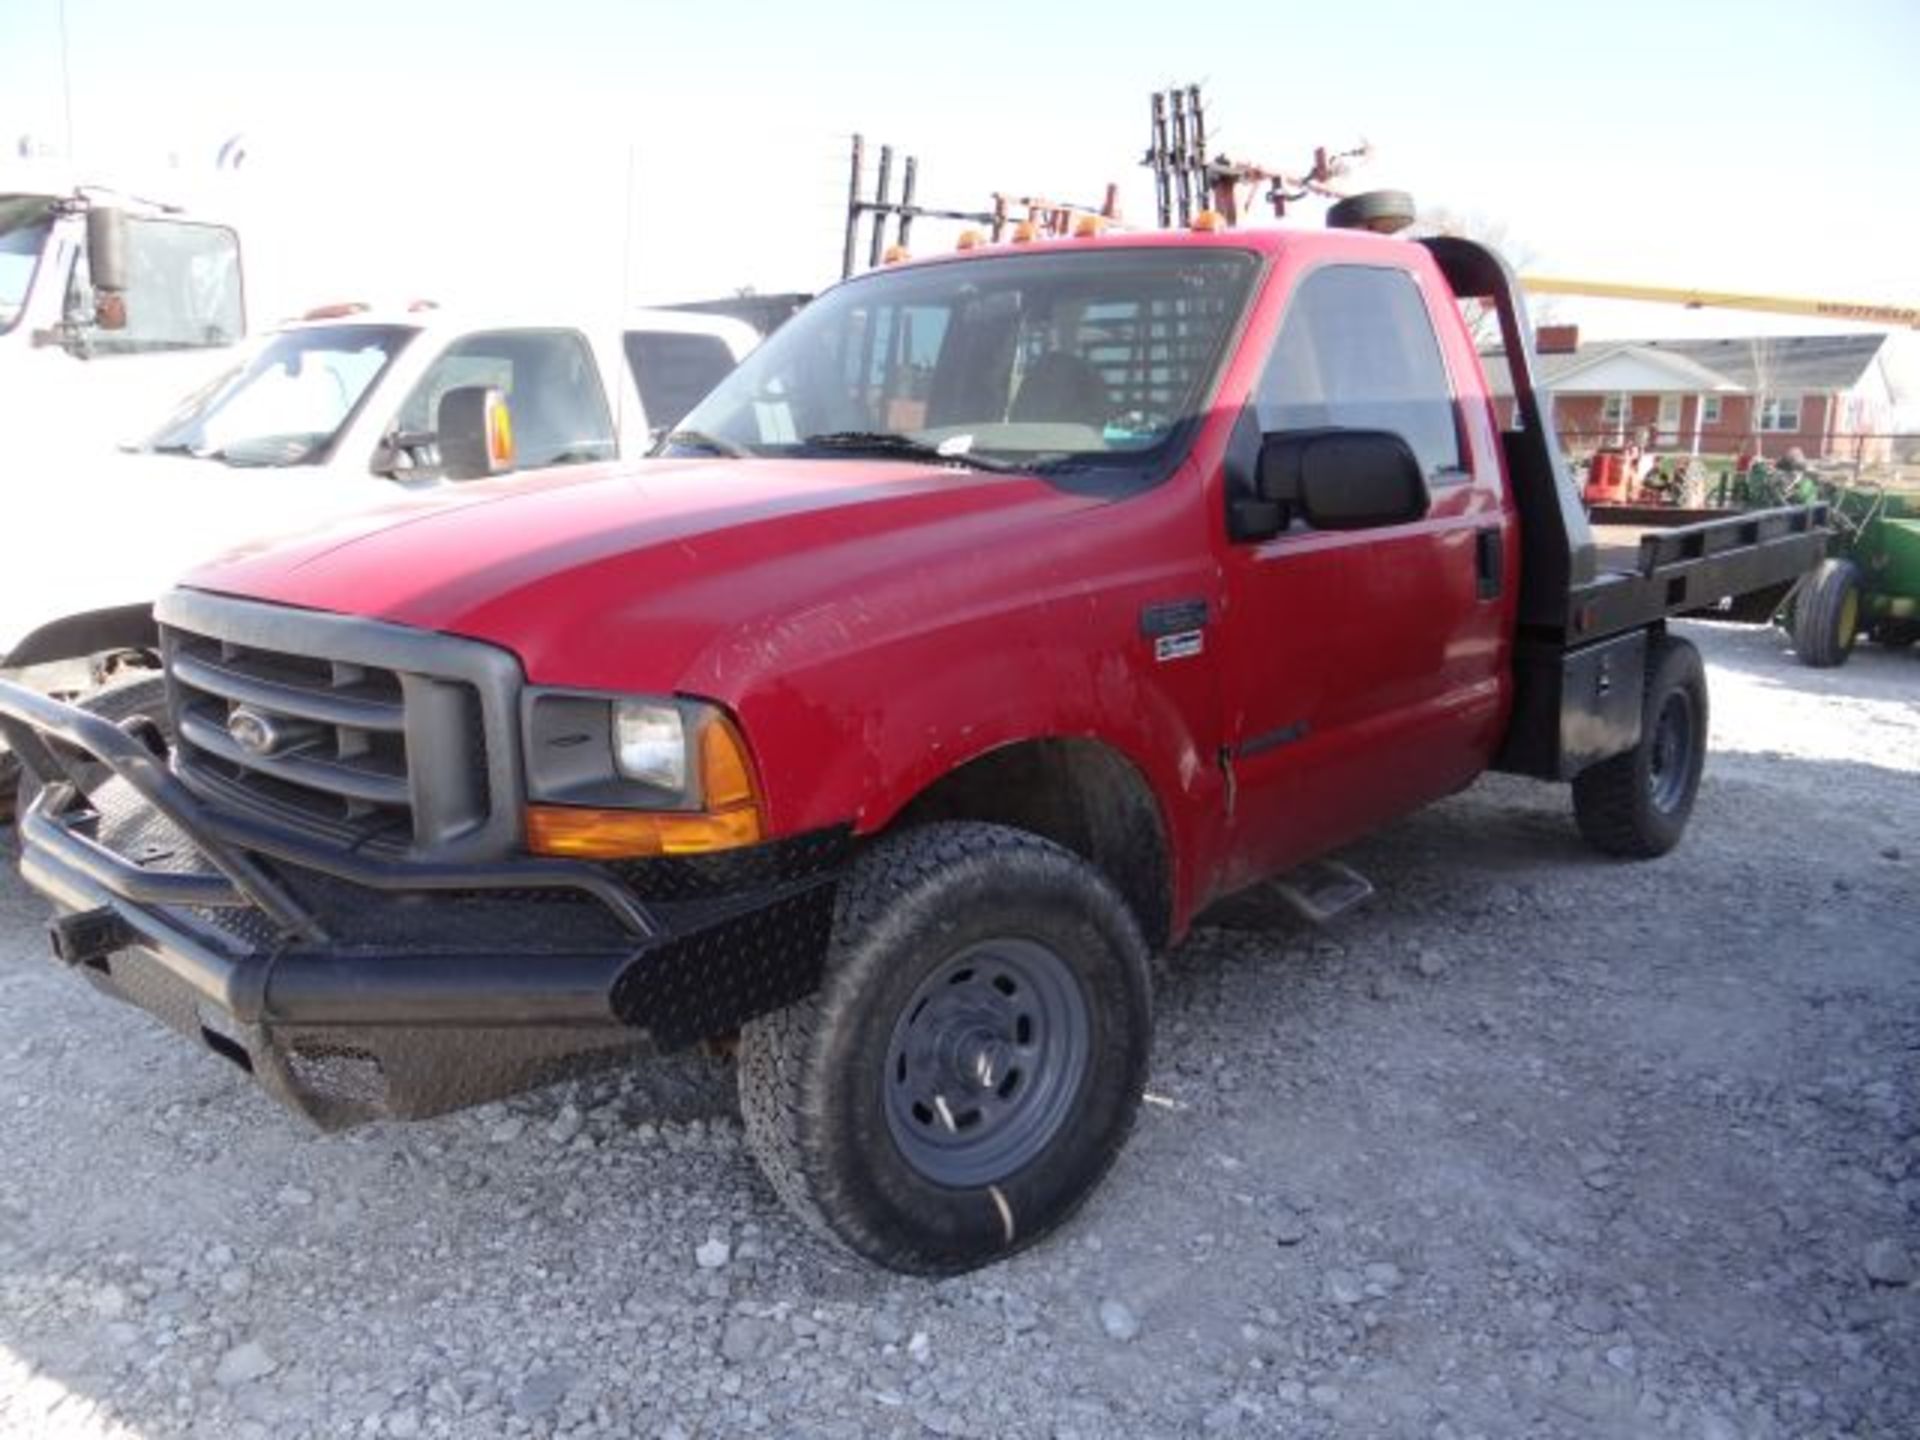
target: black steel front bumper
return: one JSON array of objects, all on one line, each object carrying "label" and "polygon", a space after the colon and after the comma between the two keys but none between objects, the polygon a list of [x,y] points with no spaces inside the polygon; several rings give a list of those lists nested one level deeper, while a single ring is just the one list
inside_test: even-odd
[{"label": "black steel front bumper", "polygon": [[56,954],[98,987],[141,1008],[254,1075],[273,1095],[328,1129],[382,1116],[422,1117],[501,1096],[643,1050],[678,1048],[795,1001],[817,985],[830,931],[835,884],[849,844],[846,831],[825,831],[704,860],[654,860],[612,867],[544,858],[455,866],[385,860],[291,834],[206,803],[186,788],[142,738],[99,716],[0,681],[0,729],[44,787],[20,817],[22,875],[58,907],[50,928]]}]

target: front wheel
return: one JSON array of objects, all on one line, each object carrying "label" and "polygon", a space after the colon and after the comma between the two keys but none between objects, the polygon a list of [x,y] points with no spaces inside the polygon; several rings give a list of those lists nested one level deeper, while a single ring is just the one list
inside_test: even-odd
[{"label": "front wheel", "polygon": [[1590,767],[1575,777],[1572,787],[1576,821],[1584,838],[1602,852],[1628,858],[1654,858],[1672,849],[1682,837],[1693,807],[1705,764],[1708,711],[1706,679],[1699,653],[1690,642],[1662,635],[1649,642],[1640,739],[1632,749]]},{"label": "front wheel", "polygon": [[890,1269],[933,1275],[969,1270],[1033,1243],[1070,1215],[1107,1171],[1131,1127],[1145,1081],[1152,1030],[1147,948],[1131,913],[1110,885],[1082,860],[1040,837],[992,824],[942,822],[882,840],[859,861],[843,886],[824,982],[817,995],[746,1026],[740,1052],[741,1101],[749,1142],[774,1187],[799,1215],[853,1251]]}]

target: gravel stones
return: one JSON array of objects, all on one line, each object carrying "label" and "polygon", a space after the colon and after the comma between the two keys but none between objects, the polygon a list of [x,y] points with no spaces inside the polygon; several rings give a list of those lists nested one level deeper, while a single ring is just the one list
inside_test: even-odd
[{"label": "gravel stones", "polygon": [[247,1341],[227,1351],[216,1364],[213,1377],[218,1386],[229,1389],[265,1378],[278,1368],[279,1363],[259,1342]]},{"label": "gravel stones", "polygon": [[1863,1255],[1863,1266],[1868,1277],[1874,1284],[1891,1287],[1907,1286],[1913,1283],[1916,1273],[1912,1256],[1905,1246],[1896,1239],[1883,1238],[1868,1244]]},{"label": "gravel stones", "polygon": [[736,1316],[728,1320],[723,1329],[720,1342],[720,1353],[731,1364],[743,1364],[754,1358],[766,1344],[769,1330],[763,1321],[752,1317]]},{"label": "gravel stones", "polygon": [[566,1145],[582,1132],[585,1121],[579,1109],[570,1104],[562,1107],[547,1128],[548,1137],[555,1145]]},{"label": "gravel stones", "polygon": [[1109,1298],[1101,1301],[1098,1308],[1098,1317],[1101,1328],[1108,1337],[1118,1342],[1127,1343],[1132,1341],[1139,1335],[1141,1327],[1139,1318],[1127,1304],[1117,1299]]},{"label": "gravel stones", "polygon": [[1327,1273],[1325,1281],[1327,1297],[1339,1306],[1350,1307],[1360,1304],[1367,1296],[1361,1279],[1352,1272],[1344,1269],[1335,1269]]},{"label": "gravel stones", "polygon": [[1288,1206],[1279,1206],[1272,1211],[1267,1220],[1268,1233],[1276,1245],[1283,1248],[1290,1248],[1303,1242],[1311,1232],[1311,1227],[1305,1215]]},{"label": "gravel stones", "polygon": [[1567,1310],[1567,1319],[1576,1329],[1591,1335],[1603,1335],[1611,1333],[1617,1327],[1618,1317],[1615,1308],[1604,1301],[1588,1296],[1578,1301]]},{"label": "gravel stones", "polygon": [[732,1248],[726,1240],[717,1237],[708,1239],[697,1246],[695,1250],[696,1265],[703,1270],[718,1270],[728,1265],[732,1255]]},{"label": "gravel stones", "polygon": [[534,1419],[556,1409],[568,1392],[578,1381],[578,1372],[567,1366],[543,1366],[535,1369],[527,1375],[514,1394],[511,1405],[513,1412],[524,1419]]}]

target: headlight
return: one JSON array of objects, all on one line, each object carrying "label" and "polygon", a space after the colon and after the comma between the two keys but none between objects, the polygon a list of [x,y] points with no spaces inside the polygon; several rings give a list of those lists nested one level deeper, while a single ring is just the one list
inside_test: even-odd
[{"label": "headlight", "polygon": [[534,690],[526,694],[524,728],[528,805],[526,813],[527,845],[535,853],[591,858],[625,858],[706,853],[754,843],[763,838],[762,813],[751,758],[737,728],[719,706],[693,699],[609,696],[554,690]]},{"label": "headlight", "polygon": [[650,701],[622,700],[613,703],[613,758],[616,769],[625,778],[665,790],[683,794],[687,791],[688,763],[686,728],[681,711],[673,706]]}]

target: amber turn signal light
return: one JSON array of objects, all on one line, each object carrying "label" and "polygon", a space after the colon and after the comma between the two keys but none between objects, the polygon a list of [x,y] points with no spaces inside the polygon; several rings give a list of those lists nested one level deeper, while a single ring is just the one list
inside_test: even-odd
[{"label": "amber turn signal light", "polygon": [[746,807],[716,814],[637,811],[599,808],[536,805],[528,808],[526,818],[528,850],[540,855],[586,859],[631,859],[705,854],[757,843],[763,836],[757,807]]},{"label": "amber turn signal light", "polygon": [[529,805],[526,814],[526,845],[534,854],[581,859],[628,859],[707,854],[758,843],[765,837],[762,813],[751,761],[741,736],[725,715],[713,713],[701,727],[697,747],[701,810],[667,811],[548,805]]}]

